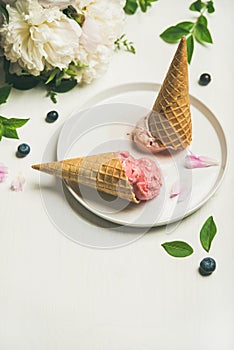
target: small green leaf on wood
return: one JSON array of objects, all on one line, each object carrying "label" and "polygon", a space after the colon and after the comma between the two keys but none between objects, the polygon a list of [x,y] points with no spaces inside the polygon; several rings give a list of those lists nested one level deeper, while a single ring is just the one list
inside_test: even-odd
[{"label": "small green leaf on wood", "polygon": [[0,116],[0,141],[3,136],[5,136],[3,137],[18,139],[19,137],[16,129],[17,129],[21,127],[27,123],[29,119],[8,118],[7,118]]},{"label": "small green leaf on wood", "polygon": [[182,36],[185,36],[189,34],[189,32],[187,29],[181,28],[177,26],[172,26],[167,29],[162,33],[160,35],[161,38],[165,41],[169,43],[176,43],[180,40]]},{"label": "small green leaf on wood", "polygon": [[6,6],[0,3],[0,13],[2,13],[2,14],[5,18],[7,23],[9,23],[9,14],[6,8]]},{"label": "small green leaf on wood", "polygon": [[194,49],[194,39],[192,35],[191,35],[187,37],[186,43],[187,47],[187,52],[188,62],[190,65],[192,57]]},{"label": "small green leaf on wood", "polygon": [[208,1],[207,6],[207,10],[209,14],[210,12],[210,14],[214,12],[215,12],[215,10],[214,6],[213,1]]},{"label": "small green leaf on wood", "polygon": [[126,14],[131,15],[135,14],[136,11],[138,7],[137,1],[135,0],[126,0],[125,7],[124,5],[124,10]]},{"label": "small green leaf on wood", "polygon": [[9,126],[11,128],[19,128],[26,124],[29,120],[29,117],[28,119],[12,118],[7,119],[6,117],[6,120],[3,122],[4,126]]},{"label": "small green leaf on wood", "polygon": [[178,258],[190,256],[193,252],[193,248],[187,243],[182,241],[170,241],[172,242],[167,242],[162,244],[162,246],[168,254],[174,257],[180,257]]},{"label": "small green leaf on wood", "polygon": [[210,216],[206,221],[202,227],[202,228],[200,232],[200,241],[202,245],[202,246],[208,253],[210,250],[211,244],[216,234],[217,230],[216,225],[212,216]]},{"label": "small green leaf on wood", "polygon": [[77,81],[74,79],[62,79],[59,85],[53,87],[53,91],[59,93],[63,93],[67,92],[71,90],[77,85]]},{"label": "small green leaf on wood", "polygon": [[213,42],[210,31],[209,30],[206,26],[200,23],[197,23],[196,27],[194,32],[196,40],[200,43],[213,43]]},{"label": "small green leaf on wood", "polygon": [[0,141],[1,141],[3,134],[3,126],[1,120],[0,122]]},{"label": "small green leaf on wood", "polygon": [[204,15],[200,15],[198,19],[197,23],[204,25],[206,28],[208,24],[208,23],[207,19]]},{"label": "small green leaf on wood", "polygon": [[16,129],[11,128],[7,126],[4,126],[3,129],[3,136],[7,138],[19,139],[18,133],[17,133]]},{"label": "small green leaf on wood", "polygon": [[194,23],[189,21],[183,21],[185,22],[181,22],[177,24],[176,23],[176,27],[178,27],[189,32],[194,26]]},{"label": "small green leaf on wood", "polygon": [[198,0],[194,2],[190,5],[189,9],[192,11],[200,12],[206,5],[200,0]]},{"label": "small green leaf on wood", "polygon": [[0,104],[2,104],[6,102],[8,98],[11,91],[11,85],[6,85],[2,87],[0,87]]}]

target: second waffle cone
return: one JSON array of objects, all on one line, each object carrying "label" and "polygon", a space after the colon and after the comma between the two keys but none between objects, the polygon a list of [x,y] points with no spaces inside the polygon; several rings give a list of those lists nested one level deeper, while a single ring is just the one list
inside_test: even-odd
[{"label": "second waffle cone", "polygon": [[106,153],[90,156],[65,160],[61,161],[34,165],[32,167],[36,169],[62,179],[68,184],[73,184],[84,185],[105,193],[110,194],[135,203],[139,203],[125,174],[125,171],[119,159],[113,151]]},{"label": "second waffle cone", "polygon": [[148,122],[149,129],[152,135],[157,141],[160,144],[164,147],[176,150],[180,150],[186,148],[191,143],[192,137],[192,127],[189,96],[188,85],[188,67],[187,58],[186,39],[184,36],[181,40],[160,90],[149,117]]}]

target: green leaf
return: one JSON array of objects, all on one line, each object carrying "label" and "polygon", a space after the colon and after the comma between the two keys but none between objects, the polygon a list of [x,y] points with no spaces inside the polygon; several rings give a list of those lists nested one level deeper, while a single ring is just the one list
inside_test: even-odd
[{"label": "green leaf", "polygon": [[4,128],[6,126],[13,129],[19,128],[26,124],[29,120],[30,119],[9,118],[11,119],[4,118],[7,119],[3,121]]},{"label": "green leaf", "polygon": [[193,249],[190,245],[185,242],[181,241],[173,241],[171,242],[167,242],[163,244],[162,245],[162,246],[166,251],[168,254],[174,257],[186,257],[192,254],[193,253]]},{"label": "green leaf", "polygon": [[208,1],[207,6],[207,10],[209,14],[210,12],[210,14],[214,12],[215,12],[215,7],[214,9],[213,1]]},{"label": "green leaf", "polygon": [[202,245],[202,246],[208,253],[210,250],[211,244],[216,234],[217,230],[216,225],[214,221],[212,216],[210,216],[206,221],[202,227],[201,231],[200,232],[200,241]]},{"label": "green leaf", "polygon": [[7,10],[5,5],[1,4],[0,5],[0,13],[2,13],[2,14],[5,18],[7,22],[8,24],[9,22],[9,14]]},{"label": "green leaf", "polygon": [[209,29],[204,25],[200,23],[197,23],[196,27],[194,32],[196,40],[200,43],[205,43],[203,42],[209,43],[213,43],[213,42]]},{"label": "green leaf", "polygon": [[140,7],[142,11],[142,12],[146,12],[148,7],[150,7],[152,2],[158,1],[156,0],[138,0],[139,2]]},{"label": "green leaf", "polygon": [[55,92],[62,93],[68,92],[69,91],[74,88],[77,84],[77,81],[74,79],[62,79],[60,85],[56,86],[54,86],[52,90]]},{"label": "green leaf", "polygon": [[115,49],[118,50],[124,49],[125,51],[130,52],[134,54],[136,53],[136,50],[132,41],[130,41],[126,38],[126,34],[122,34],[119,38],[118,37],[114,43],[115,45]]},{"label": "green leaf", "polygon": [[46,96],[50,97],[50,98],[53,103],[57,103],[57,97],[56,99],[57,93],[51,90],[48,91]]},{"label": "green leaf", "polygon": [[3,125],[4,123],[4,122],[8,120],[7,118],[0,116],[0,121]]},{"label": "green leaf", "polygon": [[193,22],[185,21],[186,22],[181,22],[177,24],[176,23],[176,27],[179,27],[185,30],[189,31],[193,28],[194,24]]},{"label": "green leaf", "polygon": [[208,23],[207,20],[207,19],[204,15],[200,15],[198,19],[197,23],[204,25],[206,28]]},{"label": "green leaf", "polygon": [[126,0],[126,3],[124,7],[124,10],[126,14],[131,15],[135,14],[136,11],[138,7],[137,1],[135,0]]},{"label": "green leaf", "polygon": [[177,26],[172,26],[167,29],[162,33],[160,35],[161,38],[165,41],[169,43],[177,43],[181,38],[181,37],[185,35],[185,36],[189,34],[189,31],[185,29],[181,28]]},{"label": "green leaf", "polygon": [[48,78],[45,83],[46,84],[50,83],[55,77],[60,70],[57,68],[56,68],[52,70]]},{"label": "green leaf", "polygon": [[16,129],[6,126],[3,126],[3,136],[8,138],[19,139],[19,137],[17,133]]},{"label": "green leaf", "polygon": [[0,122],[0,141],[1,141],[3,134],[3,126],[1,120]]},{"label": "green leaf", "polygon": [[0,104],[2,104],[6,102],[11,91],[11,85],[5,85],[7,86],[0,87]]},{"label": "green leaf", "polygon": [[29,75],[23,75],[19,76],[15,74],[6,73],[6,81],[11,84],[13,85],[13,87],[19,90],[27,90],[31,89],[36,86],[40,82],[40,78],[38,77],[33,76]]},{"label": "green leaf", "polygon": [[192,11],[200,12],[200,11],[207,5],[200,0],[198,0],[194,2],[190,5],[189,9]]},{"label": "green leaf", "polygon": [[190,37],[187,37],[186,43],[187,47],[187,52],[188,62],[190,65],[192,57],[194,49],[194,39],[192,35],[188,36]]}]

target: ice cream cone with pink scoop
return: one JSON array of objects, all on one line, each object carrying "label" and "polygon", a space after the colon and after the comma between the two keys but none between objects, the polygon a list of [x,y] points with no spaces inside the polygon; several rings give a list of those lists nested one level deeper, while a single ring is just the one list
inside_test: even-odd
[{"label": "ice cream cone with pink scoop", "polygon": [[159,169],[154,161],[148,158],[135,159],[127,152],[109,152],[100,154],[77,158],[69,159],[61,161],[42,164],[33,165],[32,168],[46,173],[62,179],[68,184],[72,184],[83,185],[111,195],[119,197],[126,200],[137,204],[141,201],[145,201],[158,196],[162,184],[161,179],[161,174]]},{"label": "ice cream cone with pink scoop", "polygon": [[139,121],[132,133],[133,140],[139,145],[154,153],[166,150],[166,149],[176,151],[185,149],[192,142],[192,125],[190,107],[188,84],[188,66],[187,59],[186,38],[182,37],[163,83],[150,113]]}]

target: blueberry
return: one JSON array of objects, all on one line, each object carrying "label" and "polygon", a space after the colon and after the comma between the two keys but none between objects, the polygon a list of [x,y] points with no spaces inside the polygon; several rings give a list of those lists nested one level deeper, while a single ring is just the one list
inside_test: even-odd
[{"label": "blueberry", "polygon": [[57,111],[51,110],[53,111],[48,112],[46,118],[46,122],[51,123],[55,122],[58,118],[58,116],[59,116]]},{"label": "blueberry", "polygon": [[28,144],[22,143],[24,144],[21,144],[18,146],[16,155],[18,158],[22,158],[29,154],[30,152],[30,146]]},{"label": "blueberry", "polygon": [[199,271],[201,275],[206,276],[211,274],[216,268],[216,263],[214,259],[210,257],[205,257],[200,263]]},{"label": "blueberry", "polygon": [[211,80],[211,78],[210,74],[206,73],[204,73],[200,76],[199,81],[199,85],[205,86],[209,84]]}]

